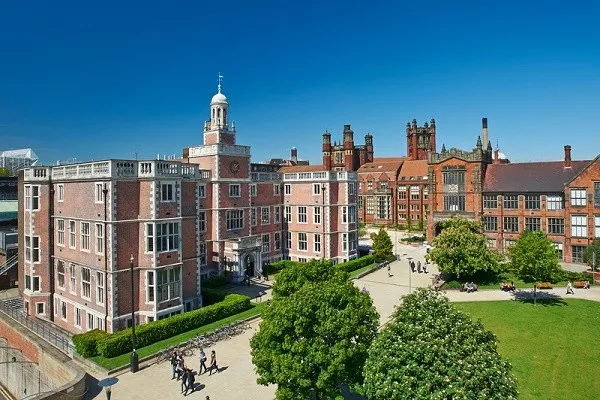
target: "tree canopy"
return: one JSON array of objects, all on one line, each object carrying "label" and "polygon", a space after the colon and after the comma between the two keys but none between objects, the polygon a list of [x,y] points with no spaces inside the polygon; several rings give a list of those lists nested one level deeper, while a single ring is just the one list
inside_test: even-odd
[{"label": "tree canopy", "polygon": [[339,268],[336,268],[332,262],[328,260],[313,260],[306,263],[297,263],[281,270],[277,277],[273,286],[272,291],[274,298],[281,296],[289,296],[300,289],[305,284],[311,282],[316,283],[330,280],[334,280],[338,282],[346,282],[348,278],[348,274]]},{"label": "tree canopy", "polygon": [[[600,238],[596,238],[591,245],[587,246],[584,251],[583,256],[583,262],[584,262],[591,267],[595,267],[597,271],[600,264]],[[593,265],[594,263],[595,261],[595,265]]]},{"label": "tree canopy", "polygon": [[365,237],[367,234],[366,224],[364,222],[360,221],[359,223],[358,230],[358,234],[359,238]]},{"label": "tree canopy", "polygon": [[374,252],[374,261],[378,263],[387,261],[391,261],[394,257],[393,250],[394,246],[390,237],[388,233],[382,228],[378,231],[380,232],[371,234],[372,243],[372,247]]},{"label": "tree canopy", "polygon": [[10,169],[9,169],[5,167],[0,167],[0,177],[8,177],[12,175]]},{"label": "tree canopy", "polygon": [[545,233],[541,231],[525,231],[520,236],[515,243],[508,248],[511,268],[518,277],[526,283],[547,282],[557,282],[564,278],[564,271],[559,263],[559,259],[557,250],[552,241],[548,239]]},{"label": "tree canopy", "polygon": [[469,221],[460,217],[441,222],[443,229],[439,235],[432,240],[433,247],[427,256],[428,260],[436,263],[440,271],[459,276],[470,276],[480,271],[490,271],[497,272],[501,270],[501,255],[494,249],[490,249],[485,236],[482,231],[481,224],[475,221]]},{"label": "tree canopy", "polygon": [[517,399],[517,391],[510,364],[498,355],[495,336],[484,328],[480,322],[474,322],[466,315],[457,309],[440,293],[422,288],[404,298],[402,306],[397,309],[392,320],[380,333],[372,344],[364,369],[364,391],[370,400],[431,399],[443,400],[450,399]]},{"label": "tree canopy", "polygon": [[[342,384],[352,388],[362,384],[362,368],[367,357],[369,347],[376,334],[379,317],[368,294],[361,294],[354,285],[346,280],[340,281],[337,275],[333,275],[333,279],[318,281],[305,280],[303,284],[292,291],[287,291],[285,296],[280,293],[263,312],[259,331],[250,339],[252,359],[259,377],[257,382],[264,385],[277,384],[276,396],[278,400],[305,399],[329,399],[340,398]],[[301,282],[307,275],[303,275],[293,282]]]}]

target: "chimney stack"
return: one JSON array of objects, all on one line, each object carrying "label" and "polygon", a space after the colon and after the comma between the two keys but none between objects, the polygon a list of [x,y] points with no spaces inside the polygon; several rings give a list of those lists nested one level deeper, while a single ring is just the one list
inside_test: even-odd
[{"label": "chimney stack", "polygon": [[571,160],[571,146],[569,145],[565,145],[564,148],[564,167],[566,168],[570,168],[572,167]]},{"label": "chimney stack", "polygon": [[291,161],[296,162],[297,162],[297,149],[294,147],[292,147],[291,150]]},{"label": "chimney stack", "polygon": [[488,142],[489,142],[488,131],[487,118],[482,118],[482,139],[483,145],[485,150],[487,150]]}]

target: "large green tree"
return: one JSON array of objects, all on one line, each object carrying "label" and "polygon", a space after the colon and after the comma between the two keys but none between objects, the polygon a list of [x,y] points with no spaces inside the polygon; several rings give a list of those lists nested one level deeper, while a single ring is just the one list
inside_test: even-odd
[{"label": "large green tree", "polygon": [[374,261],[379,263],[387,261],[391,261],[394,257],[393,250],[393,244],[391,239],[388,233],[382,228],[380,228],[379,232],[371,234],[373,253],[374,251]]},{"label": "large green tree", "polygon": [[439,292],[421,288],[404,298],[402,306],[397,309],[392,320],[379,334],[372,344],[364,369],[364,391],[370,400],[431,399],[441,400],[452,399],[501,399],[517,399],[516,383],[510,371],[511,365],[499,356],[494,335],[485,329],[480,322],[474,322],[466,315],[457,309]]},{"label": "large green tree", "polygon": [[433,247],[427,256],[427,260],[434,262],[441,272],[452,274],[458,277],[465,276],[471,276],[480,271],[490,271],[497,272],[501,270],[501,255],[494,249],[490,249],[480,223],[460,218],[453,218],[442,223],[442,232],[431,241]]},{"label": "large green tree", "polygon": [[598,271],[598,267],[600,264],[600,238],[596,238],[591,245],[587,246],[584,251],[583,256],[583,261],[588,265]]},{"label": "large green tree", "polygon": [[8,168],[4,167],[0,167],[0,177],[8,177],[12,175],[10,170]]},{"label": "large green tree", "polygon": [[250,344],[253,363],[259,376],[257,382],[264,385],[277,384],[276,396],[278,400],[327,399],[341,398],[340,384],[354,389],[362,384],[362,368],[367,357],[369,347],[376,334],[379,317],[368,294],[361,294],[355,286],[346,280],[342,282],[335,278],[329,280],[313,282],[308,281],[287,296],[277,295],[263,313],[259,330],[251,340]]},{"label": "large green tree", "polygon": [[510,267],[519,278],[525,282],[533,284],[534,292],[534,303],[536,298],[535,294],[537,282],[557,282],[564,278],[564,271],[559,263],[559,258],[557,250],[552,241],[548,239],[545,233],[541,231],[524,231],[514,244],[508,247],[508,252],[510,260]]},{"label": "large green tree", "polygon": [[328,260],[313,260],[306,263],[297,263],[281,270],[276,279],[272,291],[274,298],[288,296],[299,290],[305,284],[311,282],[315,283],[332,280],[342,283],[346,282],[348,278],[348,274],[339,268],[336,268],[332,262]]},{"label": "large green tree", "polygon": [[368,232],[366,227],[366,223],[365,223],[362,221],[359,222],[358,230],[358,234],[359,238],[361,238],[367,236]]}]

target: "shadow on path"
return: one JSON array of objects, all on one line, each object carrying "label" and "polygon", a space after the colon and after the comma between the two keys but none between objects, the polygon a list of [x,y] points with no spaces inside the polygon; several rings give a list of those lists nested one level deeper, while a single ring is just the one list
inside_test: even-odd
[{"label": "shadow on path", "polygon": [[[536,303],[545,306],[563,306],[567,304],[563,298],[559,295],[550,292],[536,291]],[[534,303],[534,294],[533,290],[529,291],[519,290],[512,294],[514,300],[519,301],[523,303]]]}]

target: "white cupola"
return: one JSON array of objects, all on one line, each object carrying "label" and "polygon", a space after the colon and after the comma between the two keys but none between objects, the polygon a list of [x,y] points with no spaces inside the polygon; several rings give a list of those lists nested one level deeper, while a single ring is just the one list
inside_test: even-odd
[{"label": "white cupola", "polygon": [[228,122],[228,104],[226,96],[221,93],[221,82],[223,77],[219,73],[218,82],[218,89],[217,93],[212,97],[210,105],[211,107],[211,127],[220,129],[221,128],[227,128]]}]

